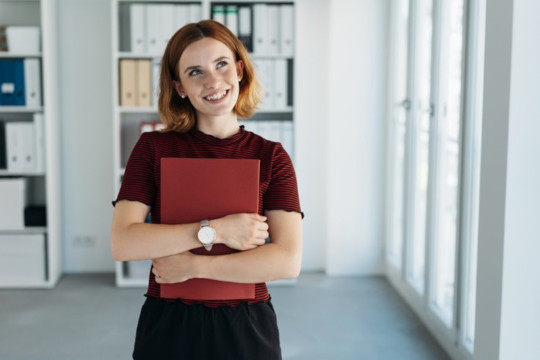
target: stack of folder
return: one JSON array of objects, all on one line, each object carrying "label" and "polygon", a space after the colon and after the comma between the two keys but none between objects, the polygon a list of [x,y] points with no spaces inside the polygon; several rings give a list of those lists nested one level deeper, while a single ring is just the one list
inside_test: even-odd
[{"label": "stack of folder", "polygon": [[25,58],[23,59],[16,58],[12,59],[0,59],[0,106],[19,106],[36,107],[41,106],[41,73],[40,60],[36,58]]},{"label": "stack of folder", "polygon": [[292,4],[277,4],[256,3],[252,4],[234,4],[228,5],[216,4],[212,5],[212,19],[222,23],[228,27],[244,44],[249,52],[259,55],[281,55],[287,57],[292,57],[294,53],[294,8]]},{"label": "stack of folder", "polygon": [[157,84],[156,73],[159,69],[159,61],[155,61],[148,59],[120,59],[120,106],[134,106],[149,107],[156,104],[156,88]]},{"label": "stack of folder", "polygon": [[44,119],[42,113],[35,113],[32,121],[12,121],[6,122],[0,120],[0,170],[6,170],[10,172],[43,172],[45,168]]},{"label": "stack of folder", "polygon": [[258,59],[253,59],[257,74],[264,90],[264,94],[260,108],[261,110],[280,111],[286,111],[288,106],[292,106],[292,81],[289,76],[289,61],[286,59]]},{"label": "stack of folder", "polygon": [[170,37],[180,28],[187,23],[198,22],[202,17],[202,9],[200,4],[167,4],[169,3],[158,4],[132,3],[129,8],[130,26],[130,49],[132,53],[140,54],[161,55],[163,52]]}]

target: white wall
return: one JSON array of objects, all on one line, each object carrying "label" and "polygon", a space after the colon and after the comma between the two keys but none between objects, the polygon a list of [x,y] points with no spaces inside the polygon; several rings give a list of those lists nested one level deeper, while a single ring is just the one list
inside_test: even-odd
[{"label": "white wall", "polygon": [[110,2],[106,0],[59,0],[60,97],[60,109],[62,138],[63,208],[63,225],[64,271],[71,272],[113,271],[114,267],[109,248],[110,225],[112,213],[111,201],[113,197],[111,114],[112,105],[111,80]]},{"label": "white wall", "polygon": [[[304,271],[327,269],[330,274],[382,274],[382,252],[384,108],[387,30],[387,1],[371,0],[354,1],[338,0],[297,0],[296,49],[295,74],[298,85],[295,90],[296,132],[296,163],[302,207],[306,214],[304,221]],[[110,2],[106,0],[60,0],[61,82],[61,100],[64,198],[64,267],[66,272],[112,271],[114,266],[109,249],[109,235],[112,210],[109,202],[113,197],[111,114],[112,103],[111,84]]]},{"label": "white wall", "polygon": [[540,263],[537,258],[540,251],[540,174],[539,159],[540,109],[537,104],[540,93],[540,48],[536,46],[540,25],[536,16],[540,11],[540,3],[532,0],[489,0],[486,9],[486,37],[483,132],[478,257],[477,303],[475,359],[537,359],[540,352],[540,310],[538,306],[540,302]]},{"label": "white wall", "polygon": [[383,274],[383,256],[384,152],[385,108],[389,6],[387,1],[368,0],[356,1],[337,0],[331,2],[330,13],[329,65],[326,71],[329,82],[327,110],[327,159],[326,175],[327,219],[326,246],[327,252],[326,269],[329,274]]}]

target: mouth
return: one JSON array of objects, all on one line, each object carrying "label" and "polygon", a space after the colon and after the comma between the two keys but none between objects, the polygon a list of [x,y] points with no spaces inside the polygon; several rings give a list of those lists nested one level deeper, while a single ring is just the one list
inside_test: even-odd
[{"label": "mouth", "polygon": [[205,100],[210,101],[216,102],[224,98],[229,92],[229,90],[226,90],[207,96],[204,97]]}]

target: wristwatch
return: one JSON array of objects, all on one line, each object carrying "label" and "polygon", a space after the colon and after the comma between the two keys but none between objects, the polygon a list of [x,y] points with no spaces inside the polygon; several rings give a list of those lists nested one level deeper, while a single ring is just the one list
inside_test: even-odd
[{"label": "wristwatch", "polygon": [[213,245],[216,238],[216,230],[210,226],[209,221],[210,220],[202,220],[200,223],[200,228],[198,232],[197,236],[200,242],[203,244],[207,251],[211,251]]}]

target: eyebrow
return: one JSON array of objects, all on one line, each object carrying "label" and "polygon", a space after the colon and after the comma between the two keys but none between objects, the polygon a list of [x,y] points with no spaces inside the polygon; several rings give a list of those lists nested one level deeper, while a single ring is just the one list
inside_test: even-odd
[{"label": "eyebrow", "polygon": [[[198,69],[202,66],[198,65],[188,66],[184,71],[184,75],[185,74],[192,70]],[[225,55],[223,56],[221,56],[214,60],[213,63],[216,63],[221,61],[225,59],[229,59],[230,60],[231,58]]]}]

